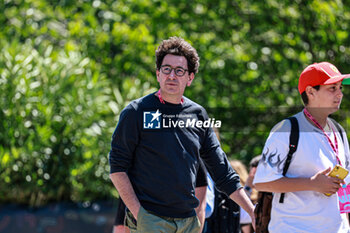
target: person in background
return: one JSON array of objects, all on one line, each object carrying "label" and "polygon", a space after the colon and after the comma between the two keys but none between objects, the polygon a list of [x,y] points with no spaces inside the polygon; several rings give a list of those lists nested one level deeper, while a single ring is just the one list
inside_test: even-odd
[{"label": "person in background", "polygon": [[205,220],[203,226],[203,230],[202,228],[200,232],[204,232],[203,233],[207,232],[208,233],[213,231],[208,227],[208,222],[214,211],[215,205],[215,187],[214,182],[210,176],[208,172],[207,175],[207,181],[208,183],[206,195],[206,203],[205,216]]},{"label": "person in background", "polygon": [[[246,185],[246,181],[248,178],[248,172],[245,165],[240,161],[238,160],[230,160],[230,163],[233,169],[239,174],[240,178],[241,185],[242,185],[247,193],[248,196],[252,195],[251,194],[252,188]],[[252,221],[249,215],[244,209],[240,208],[240,226],[242,233],[252,233],[253,231],[252,225]]]},{"label": "person in background", "polygon": [[252,159],[251,160],[249,164],[249,170],[248,177],[246,180],[245,185],[244,187],[248,195],[253,203],[256,204],[258,197],[258,192],[255,188],[253,182],[257,167],[262,156],[261,155],[257,155],[259,156],[256,156]]}]

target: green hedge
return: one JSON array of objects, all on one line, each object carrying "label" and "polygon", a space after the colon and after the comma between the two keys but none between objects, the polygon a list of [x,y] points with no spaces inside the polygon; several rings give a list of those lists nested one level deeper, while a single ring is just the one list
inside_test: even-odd
[{"label": "green hedge", "polygon": [[1,113],[0,161],[1,167],[0,180],[4,181],[0,193],[0,200],[40,205],[50,200],[72,199],[78,201],[87,198],[102,198],[108,196],[111,189],[109,185],[107,151],[110,135],[109,124],[112,120],[109,106],[111,89],[105,76],[100,71],[100,66],[77,52],[54,51],[51,45],[42,53],[27,44],[6,44],[1,50],[0,57],[1,89],[0,95],[1,101]]}]

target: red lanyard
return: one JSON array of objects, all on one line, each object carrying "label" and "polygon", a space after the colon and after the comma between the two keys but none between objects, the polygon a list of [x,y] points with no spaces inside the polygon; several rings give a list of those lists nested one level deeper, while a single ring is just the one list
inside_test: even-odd
[{"label": "red lanyard", "polygon": [[336,135],[334,131],[333,127],[330,126],[333,132],[335,140],[335,146],[332,142],[329,136],[327,135],[322,127],[317,121],[308,111],[305,107],[304,109],[304,112],[307,117],[312,121],[313,121],[318,128],[322,130],[322,131],[326,137],[331,147],[335,153],[337,161],[341,166],[341,162],[338,156],[339,151],[338,150],[338,144]]},{"label": "red lanyard", "polygon": [[[165,104],[165,102],[162,97],[161,94],[160,88],[157,93],[157,95],[159,99],[159,101],[163,104]],[[181,100],[181,104],[183,104],[184,100],[182,96]]]}]

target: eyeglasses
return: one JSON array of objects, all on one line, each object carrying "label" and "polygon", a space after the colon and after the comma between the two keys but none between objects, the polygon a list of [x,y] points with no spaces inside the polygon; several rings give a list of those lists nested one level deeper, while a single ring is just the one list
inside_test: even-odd
[{"label": "eyeglasses", "polygon": [[177,67],[173,68],[171,66],[167,65],[162,65],[160,69],[162,73],[167,75],[171,73],[173,69],[175,71],[175,75],[179,77],[182,77],[188,70],[181,67]]}]

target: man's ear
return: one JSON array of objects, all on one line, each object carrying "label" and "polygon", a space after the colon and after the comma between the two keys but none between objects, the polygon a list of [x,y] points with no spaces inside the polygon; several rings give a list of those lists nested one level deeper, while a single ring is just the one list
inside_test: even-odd
[{"label": "man's ear", "polygon": [[160,81],[159,78],[160,73],[158,69],[156,71],[157,81],[159,82]]},{"label": "man's ear", "polygon": [[312,99],[314,99],[315,95],[315,93],[316,89],[315,89],[311,86],[307,86],[305,90],[305,92],[309,100]]},{"label": "man's ear", "polygon": [[187,86],[190,86],[192,82],[195,77],[194,73],[192,72],[189,76],[189,78],[187,82]]}]

